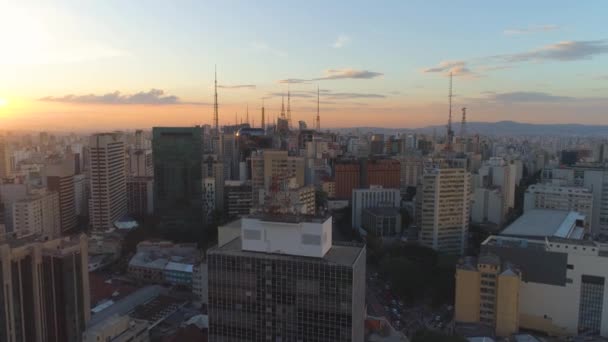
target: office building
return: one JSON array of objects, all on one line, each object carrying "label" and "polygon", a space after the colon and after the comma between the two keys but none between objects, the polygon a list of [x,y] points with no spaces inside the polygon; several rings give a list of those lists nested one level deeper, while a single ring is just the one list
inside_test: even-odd
[{"label": "office building", "polygon": [[470,174],[459,160],[432,160],[425,164],[422,176],[416,194],[416,220],[420,235],[420,243],[442,253],[455,254],[463,254],[466,248],[469,223],[471,192],[471,178]]},{"label": "office building", "polygon": [[549,182],[567,186],[583,187],[590,190],[593,194],[592,216],[589,221],[592,234],[599,234],[608,235],[608,170],[600,165],[590,164],[586,165],[559,168],[548,167],[542,170],[542,178],[544,182]]},{"label": "office building", "polygon": [[505,217],[504,208],[504,197],[500,188],[475,188],[471,207],[471,221],[477,223],[490,223],[498,226],[502,225]]},{"label": "office building", "polygon": [[35,341],[62,342],[76,342],[81,341],[82,334],[90,317],[87,239],[85,235],[48,240],[32,236],[23,239],[0,241],[0,279],[3,289],[0,293],[0,340],[8,342]]},{"label": "office building", "polygon": [[[608,293],[605,289],[605,278],[608,273],[607,245],[587,239],[585,233],[585,217],[578,213],[544,209],[533,209],[523,215],[498,236],[491,236],[482,243],[480,260],[491,256],[497,265],[510,265],[519,270],[521,280],[512,282],[509,286],[503,286],[503,294],[511,299],[501,307],[500,301],[486,317],[494,321],[482,321],[471,303],[479,303],[501,292],[501,282],[489,277],[479,277],[480,267],[461,266],[457,268],[455,319],[460,322],[479,323],[495,326],[500,336],[509,335],[498,331],[498,325],[515,327],[503,331],[510,332],[525,329],[542,332],[551,336],[571,336],[582,334],[608,336]],[[482,290],[484,285],[497,286],[497,291]],[[474,277],[487,284],[475,285]],[[510,313],[508,317],[498,315],[506,310]]]},{"label": "office building", "polygon": [[129,150],[129,170],[128,175],[135,177],[146,177],[153,176],[153,165],[152,150],[148,149],[136,148]]},{"label": "office building", "polygon": [[250,157],[251,163],[251,177],[254,206],[259,205],[259,195],[262,190],[268,191],[271,186],[287,182],[292,178],[295,178],[295,181],[298,186],[305,186],[305,162],[303,157],[298,157],[288,156],[288,151],[272,150],[264,150],[254,154]]},{"label": "office building", "polygon": [[127,213],[125,148],[123,139],[121,135],[117,133],[102,133],[91,136],[89,141],[90,155],[90,184],[89,217],[91,227],[95,230],[107,230],[114,228],[114,222],[118,220]]},{"label": "office building", "polygon": [[270,210],[276,213],[293,214],[314,215],[316,211],[315,187],[311,186],[298,187],[293,178],[292,178],[287,189],[281,190],[280,189],[261,192],[258,209]]},{"label": "office building", "polygon": [[326,193],[328,198],[332,199],[336,197],[336,192],[335,181],[327,180],[328,181],[324,181],[321,183],[321,187],[322,191]]},{"label": "office building", "polygon": [[165,229],[181,229],[193,231],[203,229],[203,212],[202,193],[203,189],[202,176],[202,131],[200,127],[154,127],[153,132],[154,180],[154,196],[155,214],[161,217],[161,227]]},{"label": "office building", "polygon": [[335,198],[340,199],[351,200],[353,192],[353,189],[361,188],[361,169],[360,164],[356,161],[351,161],[347,162],[343,161],[335,164]]},{"label": "office building", "polygon": [[394,237],[402,233],[401,218],[400,208],[384,207],[375,207],[373,208],[364,208],[362,214],[362,228],[369,233],[371,233],[378,237]]},{"label": "office building", "polygon": [[392,208],[399,208],[401,199],[399,189],[386,189],[379,186],[373,186],[368,189],[354,189],[352,192],[352,225],[354,229],[358,229],[362,228],[362,214],[364,209],[369,208],[383,207]]},{"label": "office building", "polygon": [[10,161],[10,153],[8,145],[8,143],[4,137],[0,135],[0,179],[6,178],[7,177],[11,174]]},{"label": "office building", "polygon": [[12,207],[13,213],[12,217],[13,221],[13,233],[17,236],[22,236],[35,234],[44,236],[50,238],[57,238],[65,233],[61,231],[60,208],[60,202],[58,192],[47,191],[44,188],[36,191],[32,191],[28,196],[13,203]]},{"label": "office building", "polygon": [[372,159],[367,161],[365,165],[366,169],[366,186],[381,186],[385,188],[401,189],[401,179],[400,162],[393,159]]},{"label": "office building", "polygon": [[63,160],[50,163],[45,166],[45,171],[48,190],[57,192],[59,197],[59,213],[61,224],[61,235],[68,235],[74,233],[77,227],[76,207],[75,188],[74,180],[75,174],[75,162],[73,154],[68,154]]},{"label": "office building", "polygon": [[408,187],[417,187],[418,181],[422,174],[423,166],[423,162],[421,157],[415,156],[402,156],[397,159],[400,164],[400,185],[401,193],[404,194],[407,192]]},{"label": "office building", "polygon": [[154,189],[154,178],[150,176],[143,176],[141,177],[129,177],[127,180],[127,210],[128,214],[138,217],[141,217],[154,214],[154,199],[153,195]]},{"label": "office building", "polygon": [[[234,222],[225,227],[220,227],[218,246],[208,250],[207,255],[209,275],[209,339],[213,341],[307,341],[332,342],[351,341],[362,342],[364,338],[365,302],[365,248],[360,245],[332,243],[331,217],[326,218],[286,216],[279,218],[268,216],[251,216]],[[222,233],[225,228],[229,234]]]},{"label": "office building", "polygon": [[75,208],[75,212],[76,216],[88,216],[88,195],[89,191],[88,187],[89,183],[87,179],[85,174],[78,174],[74,176],[74,192]]},{"label": "office building", "polygon": [[228,217],[239,217],[247,215],[251,213],[253,199],[252,198],[252,191],[251,182],[235,181],[225,181],[224,194],[225,198],[224,202],[225,206],[225,211]]},{"label": "office building", "polygon": [[569,211],[575,211],[580,213],[591,219],[593,216],[593,194],[590,190],[583,187],[564,186],[548,184],[533,184],[528,187],[524,195],[524,211],[535,209],[551,209]]}]

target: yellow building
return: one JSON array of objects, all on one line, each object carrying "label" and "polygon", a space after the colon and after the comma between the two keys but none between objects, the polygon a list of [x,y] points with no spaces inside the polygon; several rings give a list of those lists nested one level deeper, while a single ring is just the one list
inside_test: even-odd
[{"label": "yellow building", "polygon": [[480,323],[494,328],[497,336],[509,336],[519,331],[519,289],[521,276],[519,270],[508,264],[501,264],[501,260],[497,256],[491,255],[486,255],[477,259],[469,257],[462,259],[456,270],[456,284],[455,321],[465,323]]}]

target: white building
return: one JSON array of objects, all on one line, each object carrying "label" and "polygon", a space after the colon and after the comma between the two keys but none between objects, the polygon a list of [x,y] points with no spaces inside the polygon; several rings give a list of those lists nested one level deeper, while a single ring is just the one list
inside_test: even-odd
[{"label": "white building", "polygon": [[595,165],[580,166],[565,168],[551,167],[543,169],[542,178],[544,182],[560,183],[562,185],[581,187],[589,189],[593,194],[592,215],[590,221],[591,230],[593,234],[600,234],[608,235],[608,169]]},{"label": "white building", "polygon": [[13,232],[20,236],[35,234],[39,234],[51,238],[56,238],[61,235],[60,214],[60,206],[59,197],[57,192],[47,192],[44,188],[29,195],[25,198],[19,200],[13,203]]},{"label": "white building", "polygon": [[535,184],[528,187],[524,196],[524,210],[525,212],[531,209],[550,209],[570,211],[575,211],[583,214],[590,219],[593,217],[593,193],[588,189],[581,187],[563,186],[548,184]]},{"label": "white building", "polygon": [[102,341],[121,342],[145,342],[150,341],[149,324],[146,320],[131,319],[129,315],[114,315],[89,328],[83,333],[82,342],[98,342]]},{"label": "white building", "polygon": [[377,207],[384,207],[399,208],[401,199],[400,193],[400,189],[385,189],[380,186],[372,186],[368,189],[353,189],[352,194],[352,226],[356,229],[361,229],[362,219],[362,213],[363,209]]},{"label": "white building", "polygon": [[113,228],[113,223],[118,220],[127,213],[126,169],[125,156],[125,145],[120,134],[114,133],[102,133],[91,136],[89,141],[90,155],[90,186],[89,213],[90,225],[95,230],[107,230]]},{"label": "white building", "polygon": [[473,202],[471,208],[471,221],[477,223],[482,223],[489,222],[498,225],[502,224],[504,217],[503,208],[504,210],[503,197],[501,190],[496,188],[492,189],[484,188],[475,188],[473,195]]},{"label": "white building", "polygon": [[522,273],[522,280],[519,285],[519,327],[544,332],[552,336],[567,335],[577,335],[583,332],[608,336],[608,292],[606,280],[608,273],[608,250],[606,245],[584,239],[583,216],[577,213],[548,210],[532,210],[532,213],[542,212],[542,215],[526,213],[504,232],[497,236],[490,236],[481,246],[482,254],[491,254],[500,257],[501,261],[511,263],[518,267]]}]

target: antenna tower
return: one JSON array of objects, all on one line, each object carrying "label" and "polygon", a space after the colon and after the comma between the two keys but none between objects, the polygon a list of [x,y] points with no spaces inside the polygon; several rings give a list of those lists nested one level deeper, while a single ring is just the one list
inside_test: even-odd
[{"label": "antenna tower", "polygon": [[219,117],[218,104],[217,83],[217,68],[215,65],[215,70],[214,75],[215,73],[214,88],[214,118],[213,116],[214,123],[215,135],[219,137]]}]

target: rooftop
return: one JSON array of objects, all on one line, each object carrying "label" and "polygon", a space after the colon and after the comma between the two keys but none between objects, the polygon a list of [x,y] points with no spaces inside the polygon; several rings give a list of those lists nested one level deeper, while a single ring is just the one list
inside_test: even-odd
[{"label": "rooftop", "polygon": [[311,261],[317,261],[322,260],[327,263],[348,266],[353,265],[363,250],[363,244],[334,243],[327,253],[322,258],[299,256],[295,256],[283,254],[257,252],[242,250],[242,242],[239,236],[228,243],[220,247],[214,247],[209,250],[209,254],[220,252],[223,254],[228,254],[238,256],[245,256],[269,258],[278,258],[288,260],[302,260],[307,259]]},{"label": "rooftop", "polygon": [[526,212],[520,217],[500,233],[500,235],[515,236],[533,238],[556,237],[574,239],[582,239],[584,234],[584,230],[579,223],[579,221],[585,221],[585,216],[580,213],[547,209],[534,209]]}]

